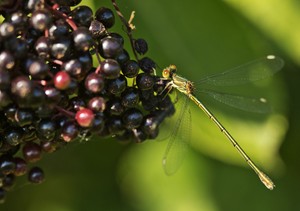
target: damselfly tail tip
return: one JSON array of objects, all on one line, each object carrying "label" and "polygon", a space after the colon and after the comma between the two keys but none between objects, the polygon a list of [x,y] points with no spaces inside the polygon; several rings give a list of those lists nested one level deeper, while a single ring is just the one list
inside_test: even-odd
[{"label": "damselfly tail tip", "polygon": [[275,187],[275,185],[271,179],[265,174],[261,172],[259,172],[258,175],[261,181],[269,190],[273,190]]}]

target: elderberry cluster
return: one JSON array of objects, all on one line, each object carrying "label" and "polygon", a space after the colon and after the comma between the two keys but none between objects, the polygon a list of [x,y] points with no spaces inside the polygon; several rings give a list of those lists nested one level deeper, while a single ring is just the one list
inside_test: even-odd
[{"label": "elderberry cluster", "polygon": [[16,177],[27,174],[28,180],[33,183],[41,183],[44,179],[44,171],[33,164],[41,159],[43,153],[51,153],[70,142],[80,139],[86,139],[93,135],[101,137],[113,136],[121,140],[133,140],[137,142],[156,138],[158,134],[158,127],[163,120],[174,113],[174,107],[168,95],[164,91],[167,81],[155,75],[155,62],[149,58],[144,56],[148,49],[145,39],[135,39],[129,36],[135,58],[130,57],[128,52],[124,48],[124,39],[120,34],[110,31],[116,21],[112,10],[104,7],[99,8],[95,13],[87,6],[76,6],[81,0],[37,0],[13,1],[9,0],[0,2],[0,12],[4,19],[0,26],[0,201],[4,201],[6,191],[12,189]]}]

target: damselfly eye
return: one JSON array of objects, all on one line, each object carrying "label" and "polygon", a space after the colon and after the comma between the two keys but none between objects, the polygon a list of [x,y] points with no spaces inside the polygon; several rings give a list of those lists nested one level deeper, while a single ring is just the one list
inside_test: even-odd
[{"label": "damselfly eye", "polygon": [[170,64],[169,69],[171,73],[175,73],[177,71],[177,67],[175,65],[171,65]]},{"label": "damselfly eye", "polygon": [[167,78],[166,79],[170,78],[170,70],[171,69],[167,68],[163,70],[162,74],[163,78]]}]

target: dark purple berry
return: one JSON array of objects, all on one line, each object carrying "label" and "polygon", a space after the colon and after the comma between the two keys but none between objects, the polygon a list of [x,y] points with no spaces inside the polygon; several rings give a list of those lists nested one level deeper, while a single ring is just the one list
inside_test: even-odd
[{"label": "dark purple berry", "polygon": [[108,8],[102,7],[98,9],[95,14],[95,19],[102,23],[107,29],[112,27],[113,26],[115,22],[115,18],[113,12]]},{"label": "dark purple berry", "polygon": [[142,73],[138,75],[136,79],[137,85],[139,89],[143,90],[147,90],[151,89],[154,85],[154,80],[153,76],[149,75],[151,74],[144,73]]},{"label": "dark purple berry", "polygon": [[120,52],[116,58],[115,56],[116,61],[121,65],[119,66],[123,66],[125,63],[126,62],[130,59],[130,57],[128,53],[124,48],[123,51],[121,53]]},{"label": "dark purple berry", "polygon": [[36,30],[43,31],[50,26],[52,22],[52,17],[48,10],[42,9],[44,10],[37,10],[33,12],[31,17],[30,20],[30,21],[32,25]]},{"label": "dark purple berry", "polygon": [[70,27],[66,22],[65,20],[61,19],[60,19],[56,21],[55,24],[52,25],[49,29],[49,34],[51,39],[58,39],[60,38],[68,35],[70,28]]},{"label": "dark purple berry", "polygon": [[17,176],[21,176],[27,173],[28,170],[27,163],[25,160],[19,157],[15,157],[14,159],[13,157],[13,161],[15,164],[15,168],[14,175]]},{"label": "dark purple berry", "polygon": [[36,128],[36,132],[38,135],[41,140],[42,138],[42,141],[47,141],[51,140],[55,137],[57,128],[56,122],[50,119],[43,119],[37,124]]},{"label": "dark purple berry", "polygon": [[129,108],[137,106],[139,102],[139,94],[137,89],[133,88],[128,88],[122,93],[121,98],[121,102],[124,107]]},{"label": "dark purple berry", "polygon": [[105,60],[101,62],[100,70],[102,74],[103,74],[106,79],[115,79],[119,77],[120,73],[120,67],[117,61],[112,59],[105,59]]},{"label": "dark purple berry", "polygon": [[28,73],[35,79],[45,79],[49,72],[49,68],[50,69],[47,63],[44,62],[46,61],[39,59],[34,60],[36,61],[31,62],[29,66],[28,67]]},{"label": "dark purple berry", "polygon": [[42,36],[38,38],[34,45],[34,48],[39,57],[44,58],[48,58],[50,55],[50,42],[48,37]]},{"label": "dark purple berry", "polygon": [[86,77],[85,82],[85,88],[89,91],[93,93],[99,93],[103,90],[104,86],[104,81],[103,77],[99,74],[92,72]]},{"label": "dark purple berry", "polygon": [[148,50],[148,46],[147,42],[143,39],[137,39],[135,40],[134,41],[134,47],[137,53],[139,53],[141,55],[145,54]]},{"label": "dark purple berry", "polygon": [[112,116],[108,121],[106,126],[107,126],[108,129],[110,133],[114,135],[119,134],[120,134],[125,131],[123,130],[125,129],[123,124],[121,118],[117,116]]},{"label": "dark purple berry", "polygon": [[34,114],[32,110],[28,109],[23,109],[21,108],[17,110],[15,116],[16,121],[19,125],[19,126],[23,127],[27,125],[31,125],[34,119]]},{"label": "dark purple berry", "polygon": [[120,75],[118,78],[111,80],[108,81],[107,86],[107,91],[112,94],[115,95],[119,95],[126,89],[127,85],[127,80],[124,75]]},{"label": "dark purple berry", "polygon": [[15,184],[15,178],[14,174],[9,174],[5,176],[2,182],[3,184],[2,188],[7,191],[11,190]]},{"label": "dark purple berry", "polygon": [[53,42],[53,44],[51,46],[51,55],[57,59],[65,60],[69,58],[72,52],[72,46],[71,39],[67,37],[63,37]]},{"label": "dark purple berry", "polygon": [[26,161],[32,163],[36,162],[41,159],[42,155],[42,151],[40,146],[37,144],[33,142],[26,142],[26,143],[23,147],[22,152],[23,150],[23,156]]},{"label": "dark purple berry", "polygon": [[31,183],[38,184],[42,183],[45,179],[44,173],[42,169],[38,167],[33,167],[33,169],[32,167],[28,173],[28,179]]},{"label": "dark purple berry", "polygon": [[8,22],[3,22],[5,23],[1,23],[0,26],[0,35],[5,38],[9,37],[13,35],[14,35],[15,30],[13,25],[12,24]]},{"label": "dark purple berry", "polygon": [[139,66],[137,62],[133,60],[129,60],[123,64],[122,68],[122,72],[126,77],[131,78],[132,78],[137,76],[139,71]]},{"label": "dark purple berry", "polygon": [[80,26],[82,26],[89,27],[91,22],[93,18],[93,13],[91,9],[87,6],[78,6],[71,11],[71,15],[74,21]]},{"label": "dark purple berry", "polygon": [[74,98],[70,99],[70,104],[75,111],[79,111],[80,110],[86,106],[86,104],[84,100],[85,99],[83,99],[79,97],[72,97]]},{"label": "dark purple berry", "polygon": [[23,140],[24,134],[21,128],[17,128],[12,127],[8,128],[8,129],[4,131],[3,135],[6,142],[7,143],[12,146],[16,146],[20,144]]},{"label": "dark purple berry", "polygon": [[125,110],[122,104],[121,105],[121,100],[118,98],[112,98],[114,99],[110,99],[107,103],[107,108],[106,110],[112,115],[121,115],[124,111]]},{"label": "dark purple berry", "polygon": [[139,127],[143,120],[143,115],[141,111],[135,108],[131,108],[126,111],[125,112],[122,116],[122,120],[125,127],[130,130],[135,128]]},{"label": "dark purple berry", "polygon": [[156,66],[155,62],[151,59],[147,57],[145,57],[140,60],[139,61],[139,65],[142,70],[146,73],[153,74],[156,68]]},{"label": "dark purple berry", "polygon": [[62,140],[66,142],[70,142],[74,140],[76,138],[77,138],[79,132],[79,128],[77,124],[74,122],[68,122],[64,124],[62,129],[61,136]]},{"label": "dark purple berry", "polygon": [[101,39],[100,43],[99,48],[101,55],[105,58],[113,58],[117,57],[121,52],[122,54],[123,49],[122,42],[121,44],[120,40],[114,37],[109,36],[102,39]]},{"label": "dark purple berry", "polygon": [[93,43],[92,37],[88,29],[84,27],[78,27],[73,33],[73,38],[74,44],[77,50],[80,51],[88,51],[92,45]]},{"label": "dark purple berry", "polygon": [[2,174],[6,175],[14,173],[16,168],[16,165],[12,158],[9,156],[2,156],[0,159],[0,174]]},{"label": "dark purple berry", "polygon": [[[15,60],[13,56],[10,52],[6,51],[2,51],[0,54],[0,70],[10,70],[14,67],[15,63]],[[0,83],[2,80],[4,79],[0,79]]]},{"label": "dark purple berry", "polygon": [[104,98],[102,97],[95,97],[91,99],[90,99],[88,103],[88,108],[95,112],[102,112],[104,111],[106,107],[106,103]]}]

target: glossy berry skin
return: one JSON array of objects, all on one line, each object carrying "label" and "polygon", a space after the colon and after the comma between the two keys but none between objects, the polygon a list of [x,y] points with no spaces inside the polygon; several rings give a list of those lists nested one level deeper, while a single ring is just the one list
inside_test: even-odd
[{"label": "glossy berry skin", "polygon": [[45,79],[47,75],[48,77],[49,69],[50,69],[47,63],[45,63],[45,61],[41,59],[37,59],[33,61],[28,66],[28,70],[27,70],[30,75],[35,79]]},{"label": "glossy berry skin", "polygon": [[103,130],[105,126],[105,120],[103,116],[104,115],[98,114],[97,115],[96,114],[94,118],[93,125],[91,127],[91,132],[97,132],[95,133],[100,134]]},{"label": "glossy berry skin", "polygon": [[93,13],[90,7],[86,6],[79,6],[72,10],[71,15],[75,22],[80,26],[82,26],[89,27],[93,18]]},{"label": "glossy berry skin", "polygon": [[125,63],[126,62],[130,59],[130,57],[128,53],[124,48],[123,51],[116,56],[115,59],[120,65],[121,66],[123,66]]},{"label": "glossy berry skin", "polygon": [[[115,17],[113,11],[104,7],[99,8],[94,15],[90,7],[81,5],[74,8],[82,0],[10,0],[2,0],[0,4],[0,12],[5,20],[0,25],[0,197],[0,201],[4,200],[7,191],[11,190],[17,177],[27,174],[29,182],[36,184],[41,183],[45,178],[43,170],[37,167],[30,168],[31,164],[40,160],[44,152],[51,153],[70,144],[67,142],[87,140],[92,136],[103,137],[115,137],[119,140],[138,143],[157,137],[159,130],[159,126],[163,120],[174,112],[174,107],[167,94],[163,96],[161,94],[169,80],[164,80],[154,74],[156,65],[154,61],[147,57],[141,58],[136,54],[144,55],[148,49],[146,40],[129,37],[123,38],[126,33],[126,24],[123,29],[109,30],[115,23]],[[130,56],[126,49],[131,44],[134,49],[130,49]]]},{"label": "glossy berry skin", "polygon": [[72,97],[74,98],[70,99],[70,105],[75,111],[79,111],[80,110],[86,106],[85,100],[81,98],[77,97]]},{"label": "glossy berry skin", "polygon": [[19,157],[15,157],[14,159],[13,157],[14,164],[15,162],[15,166],[14,175],[17,176],[21,176],[27,173],[28,169],[27,162],[23,159]]},{"label": "glossy berry skin", "polygon": [[19,125],[19,126],[23,127],[27,125],[31,125],[34,119],[34,116],[33,111],[32,111],[29,109],[18,109],[15,115],[15,118],[17,122]]},{"label": "glossy berry skin", "polygon": [[34,11],[31,18],[30,17],[31,24],[34,28],[40,31],[42,31],[49,27],[52,22],[52,18],[50,12],[46,10],[37,10],[35,11]]},{"label": "glossy berry skin", "polygon": [[90,99],[88,103],[88,108],[95,112],[102,112],[104,111],[106,107],[106,103],[104,98],[102,97],[95,97],[91,99]]},{"label": "glossy berry skin", "polygon": [[26,161],[32,163],[36,162],[41,159],[42,154],[41,147],[37,144],[33,142],[27,142],[23,147],[22,152],[23,150],[23,156]]},{"label": "glossy berry skin", "polygon": [[13,160],[10,156],[4,156],[0,158],[0,174],[2,174],[6,175],[11,174],[15,172],[16,165]]},{"label": "glossy berry skin", "polygon": [[114,99],[110,99],[107,103],[107,108],[106,110],[110,113],[108,114],[115,115],[121,115],[124,111],[125,109],[121,103],[121,100],[118,98],[112,98]]},{"label": "glossy berry skin", "polygon": [[87,90],[93,93],[100,93],[103,89],[105,84],[104,81],[103,77],[99,74],[92,72],[86,77],[85,82],[85,86],[86,90]]},{"label": "glossy berry skin", "polygon": [[106,125],[106,126],[111,134],[116,135],[116,134],[120,134],[125,131],[123,130],[125,129],[121,118],[117,116],[112,116],[108,121]]},{"label": "glossy berry skin", "polygon": [[57,127],[56,122],[50,119],[43,119],[37,124],[36,128],[36,132],[41,140],[44,141],[48,141],[53,139],[56,134]]},{"label": "glossy berry skin", "polygon": [[107,84],[107,91],[112,94],[117,96],[119,95],[126,89],[127,85],[127,80],[124,75],[120,75],[119,77],[113,80],[109,80]]},{"label": "glossy berry skin", "polygon": [[43,36],[41,36],[41,38],[40,36],[36,42],[35,41],[34,48],[38,55],[42,58],[49,58],[50,54],[50,41],[47,37]]},{"label": "glossy berry skin", "polygon": [[43,151],[47,153],[52,153],[56,151],[57,147],[55,142],[51,141],[44,141],[46,142],[42,142],[40,145]]},{"label": "glossy berry skin", "polygon": [[64,62],[61,68],[65,71],[73,78],[78,82],[83,80],[86,75],[86,74],[88,71],[88,69],[86,69],[83,63],[78,60],[80,59],[72,59],[65,62]]},{"label": "glossy berry skin", "polygon": [[51,25],[49,29],[49,33],[51,38],[54,39],[61,39],[59,38],[64,37],[68,35],[70,28],[70,26],[62,19],[60,19],[56,21],[55,24]]},{"label": "glossy berry skin", "polygon": [[4,137],[4,141],[7,141],[5,142],[12,146],[16,146],[20,144],[23,140],[24,134],[21,128],[16,127],[14,128],[10,128],[4,131],[3,135]]},{"label": "glossy berry skin", "polygon": [[120,39],[110,36],[109,36],[102,39],[101,39],[99,47],[99,50],[101,54],[104,58],[114,58],[118,56],[118,54],[122,53],[123,47],[121,41],[120,43]]},{"label": "glossy berry skin", "polygon": [[[15,59],[12,54],[8,51],[2,51],[0,54],[0,70],[10,70],[14,67],[15,63]],[[2,79],[0,79],[0,80],[4,80]]]},{"label": "glossy berry skin", "polygon": [[112,59],[105,59],[105,60],[101,62],[100,70],[102,74],[103,74],[106,79],[113,79],[118,78],[120,74],[120,70],[121,70],[119,65],[117,61]]},{"label": "glossy berry skin", "polygon": [[75,122],[68,122],[64,124],[62,129],[60,137],[61,137],[63,141],[68,142],[70,142],[76,139],[78,135],[79,131],[79,129],[78,124],[75,124]]},{"label": "glossy berry skin", "polygon": [[44,92],[46,96],[46,100],[48,104],[54,104],[60,102],[61,98],[62,100],[62,95],[60,91],[56,88],[51,86],[46,86],[48,87],[44,87]]},{"label": "glossy berry skin", "polygon": [[69,74],[67,72],[63,71],[59,71],[54,77],[54,84],[56,88],[60,90],[64,90],[68,88],[71,82],[71,78]]},{"label": "glossy berry skin", "polygon": [[78,124],[83,127],[88,127],[92,126],[94,118],[94,112],[93,114],[92,110],[85,108],[82,109],[76,112],[75,118]]},{"label": "glossy berry skin", "polygon": [[88,29],[84,27],[78,27],[73,33],[73,38],[74,44],[78,51],[88,51],[92,45],[93,43],[92,37]]},{"label": "glossy berry skin", "polygon": [[139,71],[139,66],[137,62],[133,60],[129,60],[123,64],[122,68],[122,72],[126,77],[131,78],[132,78],[137,76]]},{"label": "glossy berry skin", "polygon": [[42,169],[38,167],[33,167],[33,169],[32,167],[28,173],[28,178],[29,182],[36,184],[39,184],[43,182],[45,178],[44,173]]},{"label": "glossy berry skin", "polygon": [[71,55],[72,49],[72,43],[70,38],[66,37],[61,37],[60,39],[55,41],[52,43],[50,51],[52,56],[57,59],[63,60],[67,60]]},{"label": "glossy berry skin", "polygon": [[113,12],[109,8],[101,7],[96,11],[95,15],[95,19],[102,23],[107,29],[112,27],[113,26],[115,22],[115,18]]},{"label": "glossy berry skin", "polygon": [[159,129],[158,124],[159,126],[159,121],[157,119],[156,115],[152,113],[153,114],[150,114],[145,117],[141,127],[142,129],[145,133],[149,139],[155,139],[158,135]]},{"label": "glossy berry skin", "polygon": [[11,23],[7,22],[6,23],[2,23],[0,26],[0,35],[5,38],[11,37],[14,34],[15,30],[14,26]]},{"label": "glossy berry skin", "polygon": [[133,88],[129,88],[127,89],[122,93],[121,98],[121,102],[123,106],[127,108],[131,108],[137,106],[139,102],[139,94],[137,89]]},{"label": "glossy berry skin", "polygon": [[126,111],[125,112],[122,116],[122,120],[125,127],[130,130],[135,128],[139,127],[143,120],[143,115],[141,111],[135,108],[131,108]]},{"label": "glossy berry skin", "polygon": [[7,20],[9,22],[13,25],[15,29],[13,29],[17,32],[22,32],[22,31],[27,25],[28,18],[26,14],[24,12],[18,11],[13,13],[12,12],[11,16],[8,17]]}]

